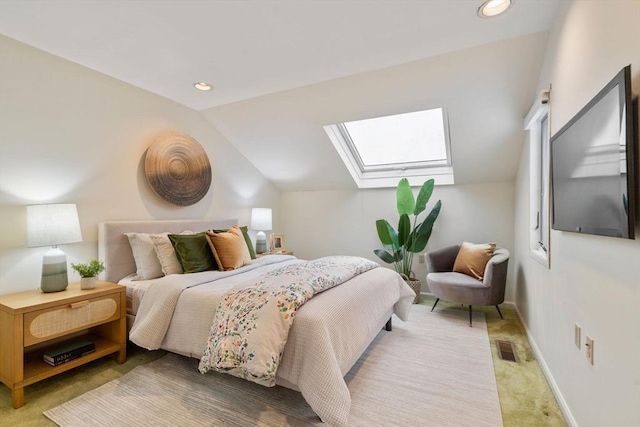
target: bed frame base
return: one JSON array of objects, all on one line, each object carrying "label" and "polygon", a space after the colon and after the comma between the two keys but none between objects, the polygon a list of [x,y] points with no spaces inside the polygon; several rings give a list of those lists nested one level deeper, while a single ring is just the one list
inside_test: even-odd
[{"label": "bed frame base", "polygon": [[392,319],[391,316],[387,322],[386,321],[385,330],[388,331],[392,331]]}]

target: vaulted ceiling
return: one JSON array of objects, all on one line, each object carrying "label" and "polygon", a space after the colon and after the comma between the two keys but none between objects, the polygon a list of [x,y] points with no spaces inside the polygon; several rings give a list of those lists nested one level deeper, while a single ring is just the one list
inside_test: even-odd
[{"label": "vaulted ceiling", "polygon": [[[546,45],[546,34],[557,12],[559,0],[517,0],[506,14],[492,19],[480,19],[476,13],[481,0],[371,1],[156,1],[152,0],[108,1],[25,1],[1,0],[0,5],[0,33],[199,110],[237,149],[282,190],[306,190],[356,188],[321,126],[325,124],[444,106],[448,111],[456,183],[514,180],[522,142],[522,119],[534,97]],[[192,85],[200,80],[212,83],[214,91],[200,93]]]}]

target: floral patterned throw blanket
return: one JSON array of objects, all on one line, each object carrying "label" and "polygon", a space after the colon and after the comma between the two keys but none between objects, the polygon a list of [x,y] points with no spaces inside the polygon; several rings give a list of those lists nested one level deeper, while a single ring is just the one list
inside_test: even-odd
[{"label": "floral patterned throw blanket", "polygon": [[215,317],[205,349],[199,365],[200,372],[204,373],[210,370],[225,372],[270,387],[275,385],[276,372],[286,343],[289,331],[299,307],[316,294],[341,284],[357,275],[378,267],[379,264],[360,257],[333,256],[293,265],[289,265],[262,275],[252,283],[238,285],[226,293],[216,310]]}]

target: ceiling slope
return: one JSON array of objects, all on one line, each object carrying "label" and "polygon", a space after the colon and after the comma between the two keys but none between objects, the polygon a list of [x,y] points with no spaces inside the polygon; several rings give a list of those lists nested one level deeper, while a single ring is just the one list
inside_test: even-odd
[{"label": "ceiling slope", "polygon": [[[522,121],[534,94],[548,32],[561,0],[518,0],[504,16],[482,20],[475,15],[481,0],[378,1],[374,0],[309,1],[99,0],[1,0],[0,5],[0,33],[203,112],[207,119],[227,137],[264,175],[284,191],[355,188],[355,184],[321,127],[326,124],[439,107],[448,109],[456,184],[514,180],[523,138]],[[208,81],[216,87],[212,92],[200,92],[191,87],[195,81]]]},{"label": "ceiling slope", "polygon": [[449,118],[452,155],[456,184],[508,181],[514,181],[524,138],[523,120],[533,101],[548,34],[544,32],[489,44],[402,65],[281,92],[214,108],[203,111],[204,116],[255,165],[267,178],[284,191],[342,189],[357,187],[323,129],[323,125],[439,107],[446,108]]}]

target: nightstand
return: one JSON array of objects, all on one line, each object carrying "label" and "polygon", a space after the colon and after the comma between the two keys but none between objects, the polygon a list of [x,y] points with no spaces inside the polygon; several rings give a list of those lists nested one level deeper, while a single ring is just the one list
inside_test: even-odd
[{"label": "nightstand", "polygon": [[265,252],[260,254],[256,254],[256,257],[260,257],[270,255],[292,255],[295,253],[292,251],[288,251],[282,250],[284,251],[273,251]]},{"label": "nightstand", "polygon": [[[12,390],[12,407],[18,408],[24,405],[24,387],[110,354],[117,353],[117,361],[120,365],[126,361],[126,287],[108,282],[97,282],[96,287],[90,290],[80,290],[80,284],[72,284],[64,291],[53,293],[43,293],[37,290],[0,296],[0,380]],[[56,366],[51,366],[43,361],[43,352],[82,339],[92,341],[95,345],[95,352]]]}]

